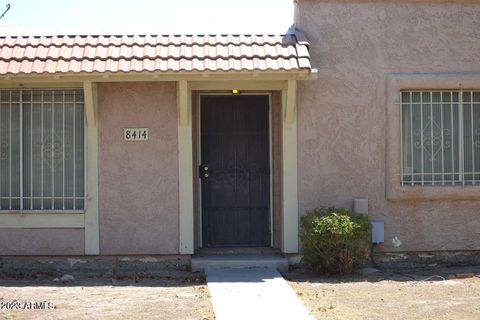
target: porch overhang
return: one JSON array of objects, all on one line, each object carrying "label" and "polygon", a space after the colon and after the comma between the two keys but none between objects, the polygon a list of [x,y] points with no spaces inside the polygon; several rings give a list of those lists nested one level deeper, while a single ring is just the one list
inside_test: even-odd
[{"label": "porch overhang", "polygon": [[309,69],[311,70],[291,71],[245,71],[241,72],[237,71],[224,72],[220,71],[204,71],[182,72],[138,72],[118,73],[106,72],[84,73],[68,73],[46,74],[28,74],[0,75],[0,85],[13,87],[30,85],[28,86],[34,86],[50,84],[59,86],[66,83],[70,86],[75,85],[83,85],[84,82],[98,83],[105,82],[132,82],[155,81],[180,81],[185,80],[193,83],[198,82],[249,81],[275,81],[298,80],[317,80],[317,69]]},{"label": "porch overhang", "polygon": [[[90,202],[84,221],[86,254],[99,254],[98,170],[97,161],[97,83],[108,82],[125,82],[166,81],[177,82],[179,211],[179,254],[192,254],[194,250],[194,214],[192,116],[192,91],[226,91],[234,88],[244,91],[279,91],[282,97],[282,130],[281,134],[282,148],[282,239],[281,248],[284,253],[298,253],[297,142],[296,93],[298,80],[317,80],[317,71],[311,67],[307,40],[299,33],[279,36],[238,35],[202,36],[71,36],[49,37],[0,37],[0,86],[5,88],[26,87],[84,87],[87,125],[88,155],[87,161],[88,167],[87,184]],[[72,217],[67,217],[69,225],[76,225]]]}]

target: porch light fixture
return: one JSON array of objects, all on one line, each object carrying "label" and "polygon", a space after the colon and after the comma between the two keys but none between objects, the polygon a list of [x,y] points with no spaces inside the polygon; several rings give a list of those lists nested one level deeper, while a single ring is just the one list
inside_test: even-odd
[{"label": "porch light fixture", "polygon": [[232,89],[231,92],[233,94],[238,94],[241,92],[237,89]]}]

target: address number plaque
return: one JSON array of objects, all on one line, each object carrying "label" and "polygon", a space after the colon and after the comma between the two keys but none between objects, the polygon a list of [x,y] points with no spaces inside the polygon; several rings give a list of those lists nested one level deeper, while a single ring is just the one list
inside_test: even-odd
[{"label": "address number plaque", "polygon": [[148,128],[124,128],[123,132],[124,140],[127,141],[147,141],[148,139],[149,133]]}]

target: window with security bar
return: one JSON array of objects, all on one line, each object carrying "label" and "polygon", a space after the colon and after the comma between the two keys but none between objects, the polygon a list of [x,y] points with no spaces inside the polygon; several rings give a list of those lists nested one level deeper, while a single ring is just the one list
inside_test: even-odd
[{"label": "window with security bar", "polygon": [[402,185],[471,185],[480,184],[480,91],[404,91],[400,92],[401,100],[401,167]]},{"label": "window with security bar", "polygon": [[8,90],[2,89],[0,93],[0,211],[19,211],[23,212],[34,211],[50,212],[83,210],[85,194],[85,135],[84,104],[83,91],[71,89],[36,89]]}]

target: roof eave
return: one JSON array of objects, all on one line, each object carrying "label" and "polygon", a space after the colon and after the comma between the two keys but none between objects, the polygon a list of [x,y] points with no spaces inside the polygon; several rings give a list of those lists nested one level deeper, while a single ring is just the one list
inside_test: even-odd
[{"label": "roof eave", "polygon": [[37,82],[77,82],[88,81],[103,82],[126,81],[172,81],[185,80],[200,81],[223,80],[317,80],[317,69],[297,69],[295,70],[265,70],[243,71],[166,71],[122,72],[82,72],[60,73],[52,73],[6,74],[0,75],[0,83]]}]

